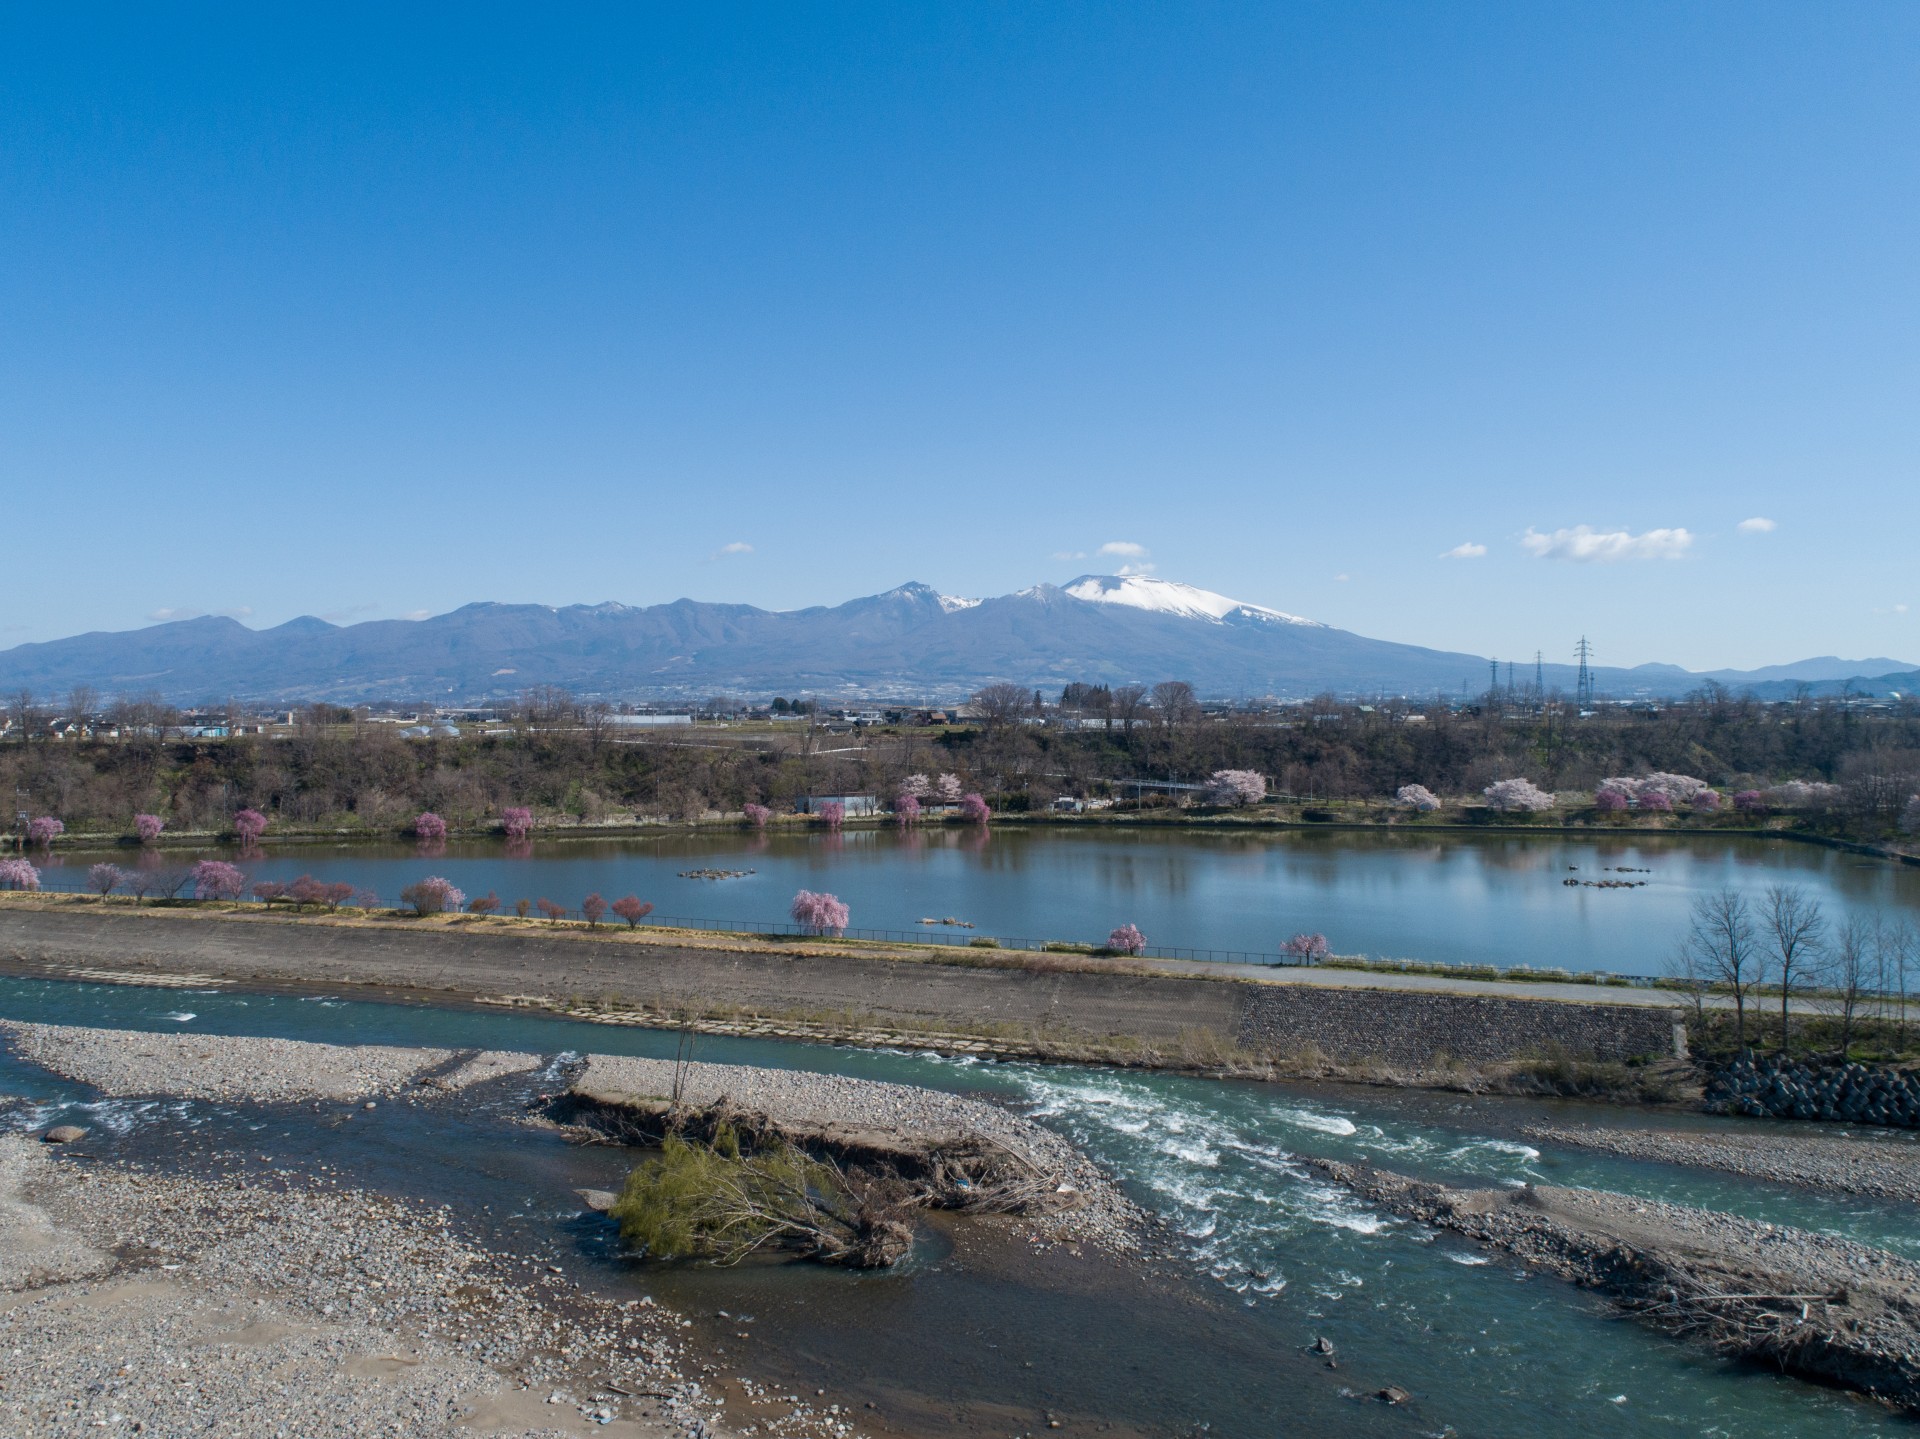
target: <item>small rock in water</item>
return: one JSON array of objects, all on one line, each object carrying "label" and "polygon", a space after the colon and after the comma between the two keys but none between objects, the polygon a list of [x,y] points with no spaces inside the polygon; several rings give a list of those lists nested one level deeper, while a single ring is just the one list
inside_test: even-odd
[{"label": "small rock in water", "polygon": [[598,1213],[607,1213],[618,1198],[613,1192],[601,1189],[581,1188],[574,1191],[590,1211]]},{"label": "small rock in water", "polygon": [[372,1100],[368,1100],[363,1104],[363,1109],[369,1111],[377,1109],[377,1103]]},{"label": "small rock in water", "polygon": [[1394,1405],[1399,1405],[1411,1402],[1413,1396],[1409,1392],[1398,1386],[1390,1385],[1377,1392],[1376,1397],[1387,1404]]},{"label": "small rock in water", "polygon": [[63,1144],[83,1139],[88,1131],[82,1127],[68,1124],[57,1126],[45,1132],[42,1137],[45,1142],[53,1144]]}]

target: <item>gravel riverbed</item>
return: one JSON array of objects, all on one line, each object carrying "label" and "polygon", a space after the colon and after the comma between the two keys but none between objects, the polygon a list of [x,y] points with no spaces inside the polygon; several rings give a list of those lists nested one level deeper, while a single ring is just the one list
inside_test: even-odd
[{"label": "gravel riverbed", "polygon": [[[485,1251],[458,1236],[446,1211],[384,1198],[315,1176],[240,1166],[223,1177],[189,1178],[13,1137],[0,1140],[0,1377],[0,1434],[46,1436],[121,1433],[239,1436],[534,1435],[720,1436],[728,1431],[706,1366],[685,1340],[685,1321],[647,1300],[617,1301],[586,1294],[544,1265]],[[757,1434],[835,1439],[853,1432],[845,1421],[794,1396],[767,1396],[752,1417]]]},{"label": "gravel riverbed", "polygon": [[1718,1133],[1566,1126],[1532,1126],[1524,1133],[1540,1141],[1603,1151],[1628,1157],[1722,1170],[1757,1179],[1827,1191],[1920,1202],[1920,1142],[1887,1129],[1843,1137],[1732,1132]]}]

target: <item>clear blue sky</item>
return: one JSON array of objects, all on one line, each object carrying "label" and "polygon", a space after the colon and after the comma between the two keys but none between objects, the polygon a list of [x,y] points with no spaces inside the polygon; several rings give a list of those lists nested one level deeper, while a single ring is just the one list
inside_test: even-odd
[{"label": "clear blue sky", "polygon": [[10,6],[0,18],[0,523],[6,537],[0,646],[194,611],[352,619],[441,611],[475,599],[651,603],[686,595],[784,608],[837,601],[915,578],[970,596],[1134,565],[1392,640],[1562,660],[1584,630],[1606,663],[1764,664],[1822,652],[1920,659],[1920,5],[1507,4],[522,6]]}]

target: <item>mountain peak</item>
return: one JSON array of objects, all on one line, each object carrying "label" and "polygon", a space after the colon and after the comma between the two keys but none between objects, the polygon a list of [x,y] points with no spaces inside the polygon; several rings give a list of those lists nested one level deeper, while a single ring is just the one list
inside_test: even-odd
[{"label": "mountain peak", "polygon": [[1083,576],[1065,587],[1064,593],[1081,601],[1122,606],[1218,623],[1234,618],[1325,628],[1318,622],[1242,601],[1176,581],[1138,574],[1115,576]]}]

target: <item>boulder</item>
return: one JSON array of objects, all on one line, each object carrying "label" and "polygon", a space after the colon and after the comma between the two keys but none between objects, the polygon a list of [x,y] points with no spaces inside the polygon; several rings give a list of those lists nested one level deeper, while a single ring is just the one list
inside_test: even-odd
[{"label": "boulder", "polygon": [[601,1189],[581,1188],[575,1191],[587,1208],[595,1213],[607,1213],[617,1200],[618,1196],[613,1192]]},{"label": "boulder", "polygon": [[54,1127],[45,1132],[42,1137],[44,1142],[54,1144],[64,1144],[83,1139],[88,1131],[84,1128],[69,1124]]}]

